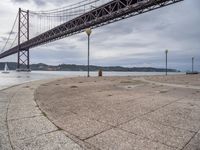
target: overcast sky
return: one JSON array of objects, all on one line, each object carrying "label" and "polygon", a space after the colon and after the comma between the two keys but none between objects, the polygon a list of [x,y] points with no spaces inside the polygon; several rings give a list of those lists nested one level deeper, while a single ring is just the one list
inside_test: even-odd
[{"label": "overcast sky", "polygon": [[[191,60],[194,55],[195,59],[195,69],[200,71],[200,0],[184,0],[184,1],[170,6],[127,19],[119,22],[95,29],[92,34],[91,39],[91,64],[95,65],[114,66],[142,67],[158,67],[165,68],[165,49],[169,49],[169,67],[185,71],[191,69]],[[31,63],[62,64],[60,63],[71,64],[87,64],[87,37],[85,33],[81,33],[76,35],[42,46],[31,49]],[[19,7],[32,10],[45,10],[62,7],[71,4],[72,1],[68,0],[43,0],[1,0],[0,17],[0,48],[4,45],[6,37],[12,26]],[[0,61],[13,61],[17,60],[16,54]],[[77,2],[81,0],[74,0],[73,2]]]}]

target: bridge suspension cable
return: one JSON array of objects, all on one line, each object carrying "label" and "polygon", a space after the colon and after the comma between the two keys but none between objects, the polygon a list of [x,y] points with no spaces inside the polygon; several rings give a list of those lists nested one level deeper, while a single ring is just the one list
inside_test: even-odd
[{"label": "bridge suspension cable", "polygon": [[[84,0],[82,1],[81,1],[77,3],[73,4],[63,7],[50,10],[42,11],[31,11],[31,13],[35,13],[46,14],[62,12],[63,11],[76,9],[81,7],[93,4],[99,2],[106,1],[104,0]],[[105,0],[108,1],[112,1],[110,0]]]},{"label": "bridge suspension cable", "polygon": [[55,9],[43,11],[30,11],[30,33],[30,37],[34,37],[57,26],[71,20],[76,17],[80,16],[100,6],[112,0],[83,0],[78,3],[73,4],[63,7]]},{"label": "bridge suspension cable", "polygon": [[13,47],[18,37],[18,35],[17,33],[10,47],[8,48],[11,49]]},{"label": "bridge suspension cable", "polygon": [[11,39],[11,36],[14,34],[16,34],[16,36],[13,41],[10,47],[9,48],[13,46],[17,38],[17,34],[16,33],[18,32],[14,32],[14,29],[18,19],[19,15],[19,13],[17,13],[17,15],[13,24],[11,31],[10,31],[7,39],[4,46],[3,47],[1,51],[1,53],[5,51],[7,46],[9,43]]}]

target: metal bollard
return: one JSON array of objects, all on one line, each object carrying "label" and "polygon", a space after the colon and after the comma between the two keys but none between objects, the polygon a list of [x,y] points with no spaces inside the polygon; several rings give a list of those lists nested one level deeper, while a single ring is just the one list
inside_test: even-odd
[{"label": "metal bollard", "polygon": [[98,76],[101,77],[103,76],[103,72],[101,68],[98,73]]}]

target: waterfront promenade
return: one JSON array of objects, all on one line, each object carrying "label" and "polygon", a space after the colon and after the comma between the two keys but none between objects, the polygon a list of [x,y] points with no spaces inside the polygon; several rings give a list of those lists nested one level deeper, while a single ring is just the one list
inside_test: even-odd
[{"label": "waterfront promenade", "polygon": [[14,149],[19,150],[23,149],[36,150],[53,150],[57,149],[70,150],[88,149],[101,150],[113,149],[118,150],[152,150],[156,149],[161,150],[196,150],[200,149],[200,75],[187,76],[185,75],[166,76],[139,77],[118,77],[86,78],[82,77],[78,78],[71,78],[31,82],[0,91],[0,149],[5,150],[10,150]]}]

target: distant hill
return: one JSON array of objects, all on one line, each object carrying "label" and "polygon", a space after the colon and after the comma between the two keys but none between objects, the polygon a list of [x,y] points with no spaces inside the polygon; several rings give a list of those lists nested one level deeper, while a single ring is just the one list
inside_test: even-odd
[{"label": "distant hill", "polygon": [[[34,64],[30,65],[31,69],[31,70],[49,71],[87,71],[87,66],[85,65],[66,64],[62,64],[57,66],[49,65],[41,63],[37,64]],[[128,72],[165,72],[165,70],[164,68],[160,68],[144,67],[134,67],[128,68],[130,67],[112,66],[107,67],[101,66],[97,66],[91,65],[90,68],[91,71],[99,71],[97,70],[102,69],[104,71],[111,71]],[[17,66],[17,63],[13,62],[9,62],[7,63],[10,70],[16,70]],[[3,70],[4,68],[5,62],[0,62],[0,70]],[[169,72],[179,72],[175,69],[168,69]]]}]

